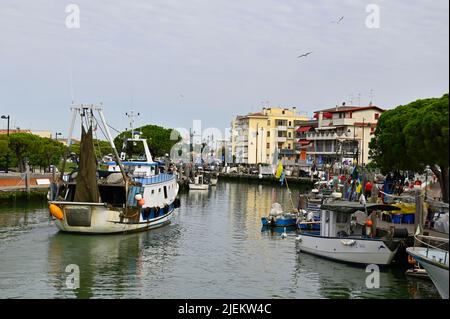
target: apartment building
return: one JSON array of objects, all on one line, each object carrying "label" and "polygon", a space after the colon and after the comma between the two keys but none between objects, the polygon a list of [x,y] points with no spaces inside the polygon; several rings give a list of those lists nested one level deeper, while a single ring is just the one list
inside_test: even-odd
[{"label": "apartment building", "polygon": [[337,161],[351,161],[356,160],[361,165],[369,163],[369,144],[371,140],[379,118],[384,110],[376,106],[371,105],[362,107],[360,106],[346,106],[345,103],[341,106],[337,106],[333,108],[321,110],[314,113],[314,119],[309,121],[304,122],[296,128],[297,138],[297,149],[300,153],[299,160],[299,164],[304,165],[311,165],[314,161],[318,166]]},{"label": "apartment building", "polygon": [[235,163],[248,164],[273,164],[275,151],[276,150],[282,160],[286,163],[294,163],[298,157],[298,153],[296,149],[296,124],[309,118],[304,114],[299,114],[295,107],[291,108],[277,108],[264,108],[259,112],[236,117],[232,123],[231,139],[232,149],[232,156]]}]

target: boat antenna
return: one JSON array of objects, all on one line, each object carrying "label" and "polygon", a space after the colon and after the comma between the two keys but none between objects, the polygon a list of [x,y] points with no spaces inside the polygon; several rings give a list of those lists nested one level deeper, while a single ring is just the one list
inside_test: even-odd
[{"label": "boat antenna", "polygon": [[133,139],[134,133],[134,128],[135,118],[136,118],[141,115],[140,114],[139,112],[137,113],[136,114],[134,110],[132,110],[124,114],[128,117],[130,122],[129,121],[131,132],[131,136]]}]

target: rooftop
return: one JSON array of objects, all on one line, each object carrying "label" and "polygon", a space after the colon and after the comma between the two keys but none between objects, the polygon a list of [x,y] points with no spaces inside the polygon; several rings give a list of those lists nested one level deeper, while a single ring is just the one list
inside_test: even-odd
[{"label": "rooftop", "polygon": [[367,106],[337,106],[333,108],[325,109],[314,112],[317,113],[321,112],[326,113],[335,113],[353,111],[351,112],[367,110],[372,109],[376,109],[382,112],[384,112],[384,110],[377,106],[371,105]]}]

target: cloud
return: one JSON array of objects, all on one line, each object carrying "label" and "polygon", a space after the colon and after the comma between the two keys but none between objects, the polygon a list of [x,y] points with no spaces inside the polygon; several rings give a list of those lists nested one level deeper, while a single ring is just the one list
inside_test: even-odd
[{"label": "cloud", "polygon": [[[266,99],[275,105],[295,106],[304,112],[339,104],[350,95],[361,93],[363,103],[368,102],[370,89],[374,90],[376,104],[388,108],[422,97],[437,96],[448,90],[448,2],[444,0],[382,1],[363,1],[227,0],[161,0],[125,2],[75,0],[81,11],[81,29],[65,28],[65,2],[48,0],[36,2],[3,0],[0,15],[0,94],[3,100],[0,112],[18,110],[14,116],[24,123],[31,123],[34,128],[64,130],[72,90],[77,101],[94,103],[102,100],[108,107],[107,115],[117,125],[125,126],[124,112],[132,106],[144,115],[143,121],[155,122],[169,126],[189,126],[194,118],[204,120],[206,126],[227,127],[233,116],[255,110]],[[366,14],[365,7],[370,3],[379,4],[381,12],[381,29],[368,29],[365,25]],[[306,51],[313,51],[312,55],[302,61],[295,57]],[[330,22],[341,16],[346,17],[339,25]],[[181,92],[186,98],[179,99]]]}]

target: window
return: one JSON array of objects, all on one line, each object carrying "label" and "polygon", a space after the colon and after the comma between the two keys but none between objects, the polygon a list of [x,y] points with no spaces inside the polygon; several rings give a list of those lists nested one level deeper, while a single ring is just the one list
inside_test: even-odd
[{"label": "window", "polygon": [[288,126],[293,126],[291,125],[292,123],[290,120],[288,123]]},{"label": "window", "polygon": [[291,132],[289,132],[288,135],[289,138],[291,138]]},{"label": "window", "polygon": [[352,118],[352,112],[349,112],[349,118]]},{"label": "window", "polygon": [[270,137],[270,131],[267,131],[267,137]]},{"label": "window", "polygon": [[266,148],[270,149],[270,143],[267,143]]},{"label": "window", "polygon": [[270,126],[270,120],[268,120],[267,123],[268,126]]},{"label": "window", "polygon": [[380,114],[376,113],[375,112],[374,117],[376,120],[379,119],[379,115]]},{"label": "window", "polygon": [[283,143],[278,143],[278,149],[282,149],[282,147]]},{"label": "window", "polygon": [[283,109],[282,114],[285,114],[285,111]]},{"label": "window", "polygon": [[161,193],[161,188],[159,188],[158,192]]},{"label": "window", "polygon": [[153,195],[154,194],[154,190],[151,190],[151,194]]},{"label": "window", "polygon": [[288,144],[288,149],[291,149],[291,144]]},{"label": "window", "polygon": [[168,196],[167,192],[167,188],[165,185],[164,188],[164,196],[167,200]]}]

